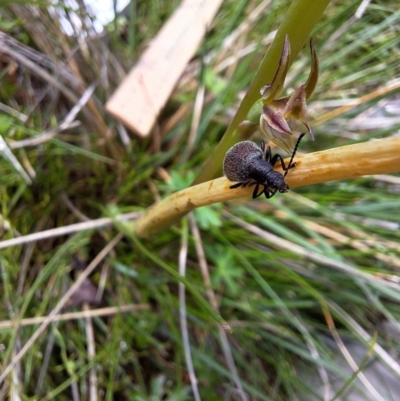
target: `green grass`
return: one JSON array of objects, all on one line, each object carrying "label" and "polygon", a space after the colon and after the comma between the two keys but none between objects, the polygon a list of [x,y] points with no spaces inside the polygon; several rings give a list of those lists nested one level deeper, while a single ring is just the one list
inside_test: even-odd
[{"label": "green grass", "polygon": [[[202,400],[240,400],[238,378],[249,400],[324,400],[317,390],[326,376],[331,386],[329,400],[346,383],[372,399],[370,390],[337,363],[343,344],[350,340],[363,345],[365,358],[377,337],[373,353],[400,378],[400,365],[390,356],[399,351],[399,341],[381,329],[383,322],[399,322],[400,216],[398,212],[400,175],[376,176],[299,188],[268,200],[240,200],[201,208],[174,226],[140,242],[118,223],[63,236],[57,236],[0,250],[0,374],[10,368],[0,387],[0,398],[72,400],[96,399],[90,389],[106,400],[193,400],[180,314],[185,307],[191,358]],[[0,241],[103,217],[144,210],[156,201],[189,185],[203,169],[226,130],[268,47],[261,41],[280,26],[290,2],[274,0],[231,47],[224,48],[224,40],[243,24],[260,1],[225,1],[191,66],[196,74],[176,88],[152,135],[142,140],[131,134],[129,144],[122,141],[117,123],[102,107],[121,80],[119,71],[127,71],[179,2],[137,1],[129,31],[118,23],[109,24],[109,37],[88,40],[85,49],[61,31],[59,23],[43,1],[35,14],[23,2],[0,5],[0,30],[19,42],[7,43],[14,52],[0,59],[0,104],[0,133],[33,182],[29,186],[7,157],[0,158]],[[384,106],[399,99],[398,90],[386,92],[326,121],[323,117],[339,105],[374,92],[400,76],[398,27],[400,20],[397,1],[372,1],[361,19],[352,19],[360,2],[333,1],[312,34],[320,62],[320,78],[313,98],[308,104],[310,119],[321,119],[314,125],[316,142],[303,141],[300,151],[308,152],[395,135],[400,127]],[[144,305],[144,309],[123,313],[51,322],[18,362],[15,356],[34,335],[40,323],[15,326],[25,318],[48,316],[82,271],[94,261],[93,271],[60,313],[134,304]],[[58,126],[92,82],[97,83],[93,99],[76,116],[80,123],[43,139],[41,143],[25,144],[18,141],[36,138]],[[309,69],[309,51],[305,46],[294,60],[286,83],[287,93],[305,82]],[[192,146],[188,140],[197,89],[205,85],[205,100]],[[255,49],[222,71],[217,67],[251,43]],[[33,69],[15,55],[31,58],[33,51],[38,56]],[[218,324],[219,316],[233,329],[226,335]],[[184,302],[179,297],[179,282],[187,282]],[[374,129],[358,128],[356,122],[370,122]],[[39,72],[43,71],[63,85],[58,87]],[[15,325],[3,328],[2,321],[13,320]],[[183,281],[178,275],[184,266],[187,270]],[[388,125],[377,128],[378,116]],[[383,399],[396,399],[396,395],[382,394]],[[308,374],[313,378],[313,385],[303,378]],[[370,362],[362,359],[362,369]],[[83,19],[85,9],[77,13]]]}]

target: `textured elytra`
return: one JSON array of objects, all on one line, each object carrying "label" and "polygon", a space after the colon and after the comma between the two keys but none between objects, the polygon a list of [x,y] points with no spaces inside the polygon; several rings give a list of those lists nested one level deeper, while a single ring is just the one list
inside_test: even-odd
[{"label": "textured elytra", "polygon": [[226,154],[223,163],[223,167],[224,173],[229,180],[240,182],[245,181],[249,179],[249,169],[255,160],[263,160],[263,153],[260,147],[251,141],[242,141],[231,147]]}]

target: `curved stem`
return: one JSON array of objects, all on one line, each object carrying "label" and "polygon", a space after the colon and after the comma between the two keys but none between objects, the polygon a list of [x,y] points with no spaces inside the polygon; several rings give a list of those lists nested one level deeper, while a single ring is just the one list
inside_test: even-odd
[{"label": "curved stem", "polygon": [[252,82],[233,119],[212,157],[208,161],[199,175],[194,182],[194,185],[214,178],[220,175],[222,161],[228,149],[240,140],[243,140],[237,132],[237,128],[240,123],[245,120],[249,111],[254,104],[260,97],[260,89],[266,84],[272,81],[278,67],[284,41],[286,35],[288,35],[291,49],[289,57],[288,68],[290,66],[303,46],[309,38],[312,31],[320,19],[331,0],[293,0],[283,21],[279,28],[275,37],[267,51],[254,77]]},{"label": "curved stem", "polygon": [[[352,145],[327,150],[295,157],[296,167],[291,170],[286,179],[290,188],[331,181],[348,179],[368,175],[400,172],[400,137],[393,137]],[[175,193],[149,208],[134,224],[134,233],[140,237],[146,237],[168,227],[184,215],[195,208],[229,200],[251,196],[253,188],[245,188],[229,189],[232,184],[225,176],[217,179],[200,184]]]}]

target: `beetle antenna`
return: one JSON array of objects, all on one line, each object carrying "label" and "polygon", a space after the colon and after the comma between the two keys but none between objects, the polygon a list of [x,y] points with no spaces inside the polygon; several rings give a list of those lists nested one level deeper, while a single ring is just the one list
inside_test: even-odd
[{"label": "beetle antenna", "polygon": [[284,176],[285,178],[287,174],[292,165],[293,160],[296,153],[301,140],[305,135],[305,133],[302,133],[299,137],[294,148],[289,164],[287,170],[285,172]]}]

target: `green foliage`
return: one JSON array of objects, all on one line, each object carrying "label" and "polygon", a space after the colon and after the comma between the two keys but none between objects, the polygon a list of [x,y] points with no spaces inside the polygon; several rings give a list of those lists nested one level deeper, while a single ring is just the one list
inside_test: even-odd
[{"label": "green foliage", "polygon": [[188,396],[189,388],[185,388],[181,390],[172,390],[167,389],[166,376],[160,375],[151,380],[150,387],[150,394],[139,389],[138,394],[135,391],[131,396],[134,401],[183,401],[192,399]]},{"label": "green foliage", "polygon": [[213,284],[216,289],[223,285],[227,286],[228,293],[233,297],[237,296],[240,289],[240,283],[243,276],[243,271],[235,262],[233,253],[231,252],[225,247],[219,244],[214,246],[210,245],[207,250],[207,256],[215,263],[216,267],[213,277]]},{"label": "green foliage", "polygon": [[[96,375],[99,398],[107,400],[193,400],[180,323],[183,308],[178,283],[186,284],[185,304],[190,350],[202,400],[239,400],[233,371],[224,352],[229,347],[244,390],[251,400],[320,400],[324,373],[332,384],[329,400],[338,392],[357,391],[366,401],[372,397],[350,368],[345,370],[335,332],[346,342],[363,347],[359,361],[363,372],[370,351],[390,368],[395,380],[399,380],[399,364],[392,356],[400,351],[399,335],[391,336],[383,327],[400,319],[398,276],[400,261],[399,175],[367,177],[300,188],[273,198],[230,202],[199,208],[193,213],[201,234],[198,239],[187,220],[140,242],[127,224],[116,221],[111,225],[36,241],[0,250],[0,375],[34,334],[39,324],[15,325],[25,318],[47,316],[79,275],[120,232],[125,234],[87,279],[96,291],[89,309],[143,304],[145,309],[100,316],[73,318],[52,323],[37,339],[0,386],[0,399],[45,399],[70,400],[75,391],[81,399],[89,399],[90,372]],[[108,29],[109,38],[92,38],[90,13],[83,6],[75,11],[60,3],[59,14],[53,14],[43,3],[33,11],[17,1],[0,3],[0,28],[23,47],[14,48],[16,54],[34,58],[34,70],[9,55],[0,62],[0,134],[33,182],[28,186],[7,158],[0,157],[0,235],[2,241],[111,215],[145,210],[157,200],[189,186],[218,146],[270,43],[270,34],[279,28],[290,2],[278,0],[261,9],[253,20],[249,16],[261,2],[225,0],[198,53],[162,114],[150,138],[139,139],[132,134],[126,142],[114,119],[101,108],[130,67],[180,1],[135,1],[127,17],[131,25],[123,26],[120,17]],[[302,142],[300,151],[308,152],[394,135],[398,132],[398,89],[387,86],[400,76],[398,27],[400,22],[399,2],[382,0],[371,2],[360,19],[353,18],[360,1],[333,2],[312,31],[321,65],[320,80],[307,107],[317,140]],[[300,42],[308,40],[308,33],[295,46],[283,95],[291,92],[308,78],[310,55]],[[97,82],[95,93],[74,119],[80,122],[38,143],[31,143],[59,126],[91,83]],[[88,23],[80,39],[63,34],[57,16],[77,16]],[[206,91],[194,137],[188,140],[194,117],[196,92],[203,84]],[[360,104],[329,119],[326,114],[357,98]],[[225,344],[215,321],[226,321],[232,329]],[[186,277],[179,276],[179,259],[187,242]],[[60,313],[83,311],[83,305],[72,300]],[[294,17],[311,29],[310,10]],[[266,84],[276,68],[257,74],[259,82]],[[89,327],[93,327],[94,355],[88,353]],[[385,399],[396,399],[396,395],[379,390]],[[38,71],[45,71],[56,81],[47,81]],[[241,32],[228,46],[226,37]],[[73,98],[62,88],[53,86],[58,82],[71,91]],[[204,261],[208,267],[211,281],[207,283]],[[375,98],[362,98],[383,88]],[[217,311],[208,295],[213,290]],[[83,285],[78,294],[90,293]],[[251,90],[258,97],[259,84]]]},{"label": "green foliage", "polygon": [[220,227],[222,224],[220,216],[220,207],[210,207],[204,206],[206,207],[199,208],[194,211],[197,221],[201,229],[207,230],[216,227]]}]

